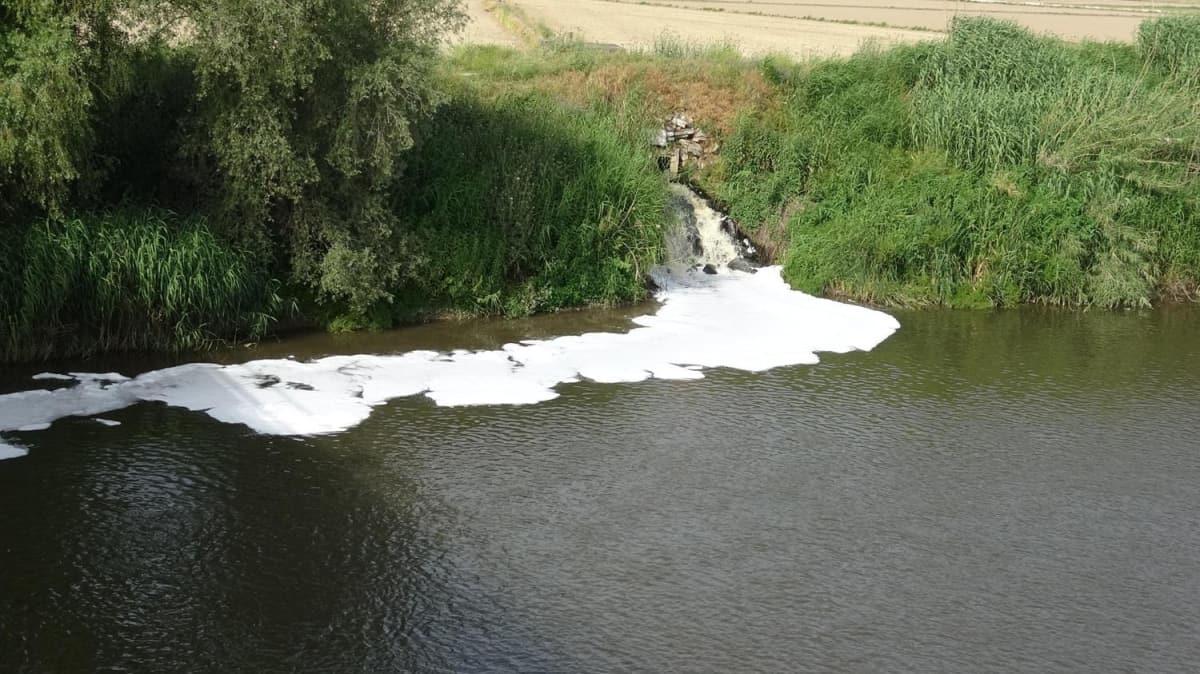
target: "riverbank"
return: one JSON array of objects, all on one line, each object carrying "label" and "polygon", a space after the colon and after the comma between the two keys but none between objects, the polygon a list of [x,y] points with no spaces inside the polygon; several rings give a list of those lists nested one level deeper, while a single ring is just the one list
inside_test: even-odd
[{"label": "riverbank", "polygon": [[[732,46],[700,47],[667,37],[643,51],[609,50],[552,35],[525,49],[467,44],[438,58],[429,75],[441,103],[409,126],[413,147],[380,160],[380,182],[342,176],[320,189],[319,201],[273,202],[264,225],[193,185],[221,194],[228,177],[201,162],[174,166],[185,140],[166,124],[148,125],[140,144],[107,150],[124,158],[86,199],[66,200],[47,218],[10,226],[0,278],[0,314],[6,317],[0,360],[12,361],[125,349],[203,349],[226,340],[259,340],[280,326],[313,325],[336,331],[386,327],[448,316],[521,316],[571,307],[624,304],[646,298],[646,273],[662,256],[668,181],[656,164],[666,152],[646,142],[663,120],[681,111],[707,138],[699,158],[680,167],[679,179],[692,183],[730,213],[766,260],[783,264],[785,281],[805,292],[888,306],[990,307],[1032,303],[1133,308],[1161,301],[1195,301],[1200,270],[1200,18],[1172,17],[1145,24],[1137,43],[1067,43],[989,20],[960,21],[946,40],[862,51],[850,58],[798,62],[779,56],[747,58]],[[190,55],[140,55],[157,68],[151,91],[195,95]],[[143,120],[142,99],[130,92],[101,118],[100,129],[117,125],[116,113]],[[360,205],[344,193],[371,186]]]},{"label": "riverbank", "polygon": [[1072,43],[1034,35],[1013,25],[985,20],[958,21],[945,41],[862,51],[851,58],[796,62],[780,57],[746,59],[731,47],[702,48],[664,39],[649,52],[613,53],[577,44],[551,44],[534,53],[470,47],[455,54],[452,69],[486,96],[514,90],[548,92],[575,105],[606,111],[638,108],[649,125],[682,109],[719,151],[683,171],[683,177],[716,199],[768,255],[785,264],[786,279],[800,290],[883,305],[980,307],[1038,303],[1074,306],[1135,307],[1158,301],[1195,301],[1200,268],[1200,18],[1178,16],[1144,24],[1137,43]]}]

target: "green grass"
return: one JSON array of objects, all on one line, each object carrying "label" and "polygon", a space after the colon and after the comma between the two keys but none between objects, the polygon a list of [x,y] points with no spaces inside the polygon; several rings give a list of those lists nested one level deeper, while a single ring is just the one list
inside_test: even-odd
[{"label": "green grass", "polygon": [[168,213],[144,211],[97,214],[64,221],[46,221],[28,228],[22,240],[6,242],[4,273],[0,273],[0,313],[4,318],[0,360],[11,361],[119,350],[203,349],[226,339],[252,339],[264,334],[282,306],[265,266],[252,252],[232,250],[211,234],[201,219],[180,219]]},{"label": "green grass", "polygon": [[1186,15],[1169,16],[1153,21],[1146,22],[1141,25],[1138,36],[1138,49],[1145,62],[1161,71],[1188,79],[1193,85],[1200,76],[1200,15],[1190,14]]},{"label": "green grass", "polygon": [[1144,306],[1159,298],[1193,298],[1200,275],[1200,93],[1193,68],[1179,66],[1194,58],[1197,18],[1177,17],[1146,24],[1140,45],[1068,43],[1034,36],[1012,24],[977,19],[957,21],[948,40],[804,65],[763,62],[764,73],[783,90],[787,103],[780,110],[744,116],[726,145],[722,167],[701,179],[746,227],[759,230],[781,221],[786,227],[785,277],[799,289],[888,304],[974,306],[1004,306],[1029,302],[1071,305]]},{"label": "green grass", "polygon": [[395,210],[409,224],[419,262],[403,297],[421,297],[423,304],[464,313],[518,316],[576,306],[628,302],[644,297],[644,273],[661,257],[666,185],[643,141],[641,126],[613,110],[604,115],[590,110],[569,109],[540,96],[512,96],[486,101],[464,90],[421,131],[422,142],[408,157],[406,188],[396,195]]}]

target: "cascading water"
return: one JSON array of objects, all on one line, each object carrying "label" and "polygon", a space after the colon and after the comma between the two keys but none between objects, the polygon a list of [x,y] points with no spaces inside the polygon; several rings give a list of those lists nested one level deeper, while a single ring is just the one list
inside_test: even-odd
[{"label": "cascading water", "polygon": [[637,317],[630,332],[594,333],[509,344],[498,350],[341,355],[305,362],[287,359],[258,360],[234,365],[195,363],[143,373],[132,378],[116,373],[42,373],[33,379],[68,383],[66,387],[0,395],[0,443],[0,460],[27,454],[10,434],[34,433],[67,416],[89,416],[106,425],[115,423],[97,417],[141,402],[157,402],[206,413],[219,421],[243,424],[262,434],[309,435],[345,431],[366,419],[374,408],[394,398],[423,394],[440,406],[530,404],[556,398],[558,385],[588,380],[599,383],[631,383],[651,378],[684,380],[703,379],[703,368],[726,367],[749,371],[820,362],[816,353],[872,349],[900,327],[888,314],[795,292],[782,280],[780,267],[748,268],[724,217],[684,186],[671,186],[679,224],[667,237],[668,262],[652,271],[661,305],[654,314]]},{"label": "cascading water", "polygon": [[725,227],[726,217],[709,206],[705,200],[684,185],[671,183],[671,207],[676,216],[675,228],[668,232],[666,239],[667,265],[673,272],[710,265],[714,268],[724,267],[740,256],[732,234]]}]

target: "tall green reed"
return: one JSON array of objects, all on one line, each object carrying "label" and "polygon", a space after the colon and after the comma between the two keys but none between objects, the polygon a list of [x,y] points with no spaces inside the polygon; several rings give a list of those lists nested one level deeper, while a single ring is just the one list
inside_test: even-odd
[{"label": "tall green reed", "polygon": [[63,221],[48,220],[29,227],[20,246],[6,252],[21,263],[3,277],[4,342],[0,345],[0,355],[5,361],[116,350],[201,349],[226,339],[252,339],[263,335],[282,307],[275,285],[262,261],[250,251],[235,250],[218,240],[200,219],[181,220],[168,212],[126,211],[91,215]]},{"label": "tall green reed", "polygon": [[1157,298],[1193,296],[1200,277],[1200,94],[1183,64],[1200,41],[1189,20],[1146,24],[1141,45],[1075,44],[1033,35],[1013,24],[977,19],[957,21],[945,42],[861,53],[850,59],[821,62],[777,80],[789,98],[784,110],[745,118],[725,147],[724,179],[716,191],[750,229],[777,219],[786,221],[791,242],[785,272],[791,282],[809,291],[841,293],[873,301],[903,304],[1006,305],[1024,302],[1111,306],[1144,306]]},{"label": "tall green reed", "polygon": [[646,147],[639,119],[622,116],[620,110],[576,110],[538,96],[512,96],[485,102],[464,92],[422,131],[422,142],[410,155],[405,189],[396,194],[394,205],[399,216],[409,224],[422,260],[410,282],[410,295],[425,296],[428,303],[471,313],[522,315],[577,305],[627,302],[644,296],[644,275],[661,256],[666,195],[665,182]]}]

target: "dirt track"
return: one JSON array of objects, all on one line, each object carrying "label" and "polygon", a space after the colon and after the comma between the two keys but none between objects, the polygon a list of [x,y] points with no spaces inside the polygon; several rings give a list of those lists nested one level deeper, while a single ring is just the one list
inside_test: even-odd
[{"label": "dirt track", "polygon": [[468,22],[464,30],[450,40],[451,44],[469,43],[474,44],[495,44],[509,46],[519,46],[519,40],[501,25],[494,15],[484,9],[484,0],[467,0],[465,4],[468,17]]},{"label": "dirt track", "polygon": [[[784,52],[800,57],[851,53],[868,39],[884,43],[937,38],[937,33],[920,31],[943,31],[955,16],[982,16],[1013,20],[1037,32],[1047,32],[1070,39],[1132,40],[1141,21],[1170,12],[1200,11],[1200,0],[1150,1],[1128,0],[1048,0],[1036,5],[1013,0],[980,2],[936,0],[706,0],[506,0],[522,7],[530,17],[559,32],[573,32],[588,40],[632,47],[649,45],[666,31],[689,41],[703,43],[734,41],[747,53]],[[888,27],[861,25],[869,23],[884,23]]]}]

